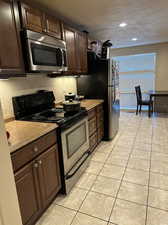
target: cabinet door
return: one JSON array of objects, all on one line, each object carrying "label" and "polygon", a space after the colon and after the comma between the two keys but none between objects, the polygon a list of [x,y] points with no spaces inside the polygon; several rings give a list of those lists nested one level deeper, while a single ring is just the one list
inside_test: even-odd
[{"label": "cabinet door", "polygon": [[60,174],[59,161],[58,156],[58,152],[57,145],[55,145],[52,147],[37,158],[37,162],[39,165],[40,166],[39,171],[39,176],[40,186],[42,191],[43,207],[47,206],[57,194],[61,187]]},{"label": "cabinet door", "polygon": [[76,74],[78,69],[77,67],[77,63],[76,46],[76,32],[75,30],[70,28],[66,26],[64,26],[64,37],[66,42],[67,52],[68,71],[68,74],[74,73]]},{"label": "cabinet door", "polygon": [[87,73],[87,34],[83,32],[77,32],[78,39],[77,40],[77,57],[79,65],[79,69],[80,73]]},{"label": "cabinet door", "polygon": [[9,0],[0,0],[0,74],[6,74],[15,73],[13,74],[19,73],[23,73],[23,68],[21,50],[20,39],[19,34],[17,28],[17,24],[15,15],[13,2]]},{"label": "cabinet door", "polygon": [[95,132],[96,132],[97,127],[96,118],[97,117],[93,117],[93,118],[89,120],[88,124],[89,128],[89,136],[90,136]]},{"label": "cabinet door", "polygon": [[62,39],[62,35],[61,22],[55,18],[51,16],[47,15],[45,17],[46,29],[46,33],[59,39]]},{"label": "cabinet door", "polygon": [[30,163],[18,172],[15,174],[15,178],[16,186],[18,197],[20,208],[22,220],[23,224],[31,224],[37,217],[40,210],[40,198],[38,182],[37,183],[38,164],[34,162]]},{"label": "cabinet door", "polygon": [[36,8],[30,7],[29,5],[21,3],[22,20],[22,24],[24,28],[30,29],[30,30],[38,32],[42,32],[43,30],[44,15],[42,11],[41,11]]}]

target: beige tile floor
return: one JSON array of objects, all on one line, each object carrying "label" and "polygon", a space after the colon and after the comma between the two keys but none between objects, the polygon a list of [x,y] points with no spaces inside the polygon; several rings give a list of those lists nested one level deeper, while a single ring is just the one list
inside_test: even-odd
[{"label": "beige tile floor", "polygon": [[146,114],[142,114],[136,117],[134,113],[121,113],[120,122],[120,129],[118,135],[113,141],[107,142],[103,142],[98,146],[93,155],[91,161],[90,166],[82,176],[79,181],[68,196],[58,196],[36,225],[168,225],[168,117],[161,116],[155,117],[149,119]]}]

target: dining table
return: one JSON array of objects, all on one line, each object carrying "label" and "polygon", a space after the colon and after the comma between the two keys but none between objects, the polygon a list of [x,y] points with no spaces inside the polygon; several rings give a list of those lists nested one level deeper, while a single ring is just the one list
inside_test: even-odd
[{"label": "dining table", "polygon": [[[168,97],[168,91],[159,91],[151,90],[145,93],[148,95],[149,95],[150,102],[152,102],[155,97]],[[151,115],[151,109],[149,112],[149,118]],[[155,100],[156,102],[156,99]]]}]

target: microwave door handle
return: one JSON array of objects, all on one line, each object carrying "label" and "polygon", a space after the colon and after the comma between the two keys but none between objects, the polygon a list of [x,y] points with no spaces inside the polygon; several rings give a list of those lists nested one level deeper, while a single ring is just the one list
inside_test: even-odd
[{"label": "microwave door handle", "polygon": [[64,53],[62,49],[61,48],[62,58],[62,67],[63,67],[65,63],[64,60]]}]

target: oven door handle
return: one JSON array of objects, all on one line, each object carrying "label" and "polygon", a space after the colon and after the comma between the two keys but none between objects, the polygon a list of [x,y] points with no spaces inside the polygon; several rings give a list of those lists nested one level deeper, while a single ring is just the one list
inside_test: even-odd
[{"label": "oven door handle", "polygon": [[67,180],[74,176],[85,162],[89,157],[91,153],[92,152],[89,151],[85,152],[81,159],[84,158],[84,160],[82,160],[82,161],[76,169],[71,173],[71,170],[75,169],[73,168],[71,169],[69,173],[65,176],[66,181]]}]

